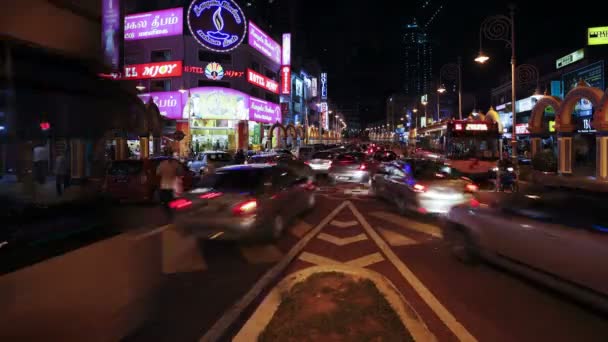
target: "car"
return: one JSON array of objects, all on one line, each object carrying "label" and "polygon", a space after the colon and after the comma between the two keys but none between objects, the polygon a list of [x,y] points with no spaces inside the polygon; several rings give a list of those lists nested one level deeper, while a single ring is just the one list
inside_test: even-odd
[{"label": "car", "polygon": [[290,220],[303,213],[314,208],[316,202],[314,185],[307,177],[301,177],[287,168],[279,165],[250,164],[229,166],[217,170],[215,174],[209,175],[203,178],[199,187],[170,202],[169,206],[174,212],[174,223],[181,231],[202,239],[235,240],[263,237],[277,239],[281,236]]},{"label": "car", "polygon": [[[160,178],[156,173],[157,168],[161,161],[168,159],[170,157],[158,157],[142,160],[126,160],[112,161],[106,171],[104,186],[104,193],[112,199],[116,200],[137,201],[158,201],[158,191],[160,187]],[[181,186],[184,191],[190,190],[193,186],[196,176],[185,164],[176,160],[179,164]]]},{"label": "car", "polygon": [[270,151],[271,153],[282,154],[293,156],[295,155],[288,149],[274,149]]},{"label": "car", "polygon": [[400,213],[404,214],[408,211],[416,211],[423,214],[446,214],[451,207],[465,202],[472,198],[472,193],[478,191],[478,186],[465,177],[461,177],[455,170],[441,163],[425,160],[409,160],[386,164],[380,167],[372,179],[370,191],[376,196],[394,202]]},{"label": "car", "polygon": [[224,166],[231,165],[234,161],[233,157],[229,153],[221,151],[206,151],[197,155],[195,159],[188,163],[188,167],[194,172],[202,175],[203,173],[211,172],[216,169]]},{"label": "car", "polygon": [[281,161],[294,161],[298,159],[291,154],[287,154],[272,152],[269,153],[263,153],[254,155],[247,158],[246,164],[275,164]]},{"label": "car", "polygon": [[584,303],[605,311],[608,310],[608,274],[605,270],[605,261],[608,257],[608,212],[606,208],[606,194],[574,189],[541,188],[514,193],[492,192],[477,194],[470,202],[452,208],[443,222],[444,237],[454,256],[467,263],[475,263],[481,259],[493,263],[572,296]]},{"label": "car", "polygon": [[313,154],[310,160],[306,162],[312,169],[315,173],[320,174],[327,174],[333,162],[333,159],[339,154],[334,151],[323,151],[321,152],[317,152]]},{"label": "car", "polygon": [[375,168],[375,164],[373,161],[369,161],[367,157],[364,153],[352,152],[347,153],[342,153],[337,155],[332,162],[328,172],[329,179],[331,183],[342,183],[340,182],[370,184],[373,171]]},{"label": "car", "polygon": [[293,154],[299,159],[303,161],[305,161],[309,160],[312,156],[314,152],[314,147],[312,146],[299,146],[294,149],[295,152]]},{"label": "car", "polygon": [[375,161],[380,163],[391,162],[397,159],[398,159],[398,157],[396,153],[390,150],[381,150],[373,153],[373,158]]}]

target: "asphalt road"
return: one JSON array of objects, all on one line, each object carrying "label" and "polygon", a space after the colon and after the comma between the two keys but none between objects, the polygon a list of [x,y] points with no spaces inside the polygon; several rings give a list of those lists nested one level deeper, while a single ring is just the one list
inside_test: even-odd
[{"label": "asphalt road", "polygon": [[[199,246],[206,265],[203,271],[168,275],[167,286],[162,290],[160,311],[131,336],[125,337],[124,342],[147,341],[196,341],[275,264],[306,234],[346,201],[353,204],[344,206],[307,246],[286,272],[311,265],[335,262],[359,264],[382,274],[393,282],[436,337],[441,341],[464,340],[468,338],[480,341],[608,341],[608,317],[580,306],[570,299],[504,270],[485,264],[470,266],[459,263],[449,253],[436,221],[415,215],[399,216],[390,204],[368,197],[363,187],[341,186],[320,188],[318,205],[314,211],[296,220],[282,239],[272,244],[216,242],[201,242]],[[229,333],[235,334],[246,319],[247,311],[242,320],[235,323]],[[400,271],[388,254],[392,254],[402,266]],[[404,267],[411,273],[407,279],[400,274]],[[389,253],[379,247],[380,243],[389,247]]]}]

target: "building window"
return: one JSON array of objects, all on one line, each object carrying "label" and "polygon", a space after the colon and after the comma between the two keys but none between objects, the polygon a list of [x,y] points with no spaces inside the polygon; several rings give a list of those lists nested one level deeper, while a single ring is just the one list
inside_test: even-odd
[{"label": "building window", "polygon": [[206,62],[216,62],[222,64],[232,64],[232,55],[230,54],[224,54],[212,52],[204,50],[199,50],[199,61]]},{"label": "building window", "polygon": [[151,62],[159,62],[170,61],[172,60],[172,56],[171,51],[170,49],[166,49],[162,50],[153,50],[151,53]]},{"label": "building window", "polygon": [[171,89],[171,80],[152,80],[150,86],[150,91],[170,91]]},{"label": "building window", "polygon": [[276,79],[277,75],[276,73],[271,70],[270,70],[266,68],[263,69],[265,69],[265,73],[266,77],[270,78],[271,79]]},{"label": "building window", "polygon": [[213,81],[203,79],[199,79],[198,82],[198,86],[201,87],[220,87],[229,88],[231,87],[229,82],[225,82]]},{"label": "building window", "polygon": [[254,61],[252,61],[251,64],[251,69],[257,72],[261,71],[260,70],[260,64],[258,62]]}]

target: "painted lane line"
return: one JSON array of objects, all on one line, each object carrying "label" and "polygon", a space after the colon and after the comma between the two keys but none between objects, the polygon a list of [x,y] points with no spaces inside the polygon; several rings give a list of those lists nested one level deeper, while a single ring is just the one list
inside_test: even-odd
[{"label": "painted lane line", "polygon": [[298,220],[296,224],[290,229],[290,234],[298,238],[301,238],[312,229],[313,229],[313,226],[304,221],[300,220]]},{"label": "painted lane line", "polygon": [[376,228],[384,238],[390,245],[395,247],[415,245],[418,244],[418,241],[408,237],[395,232],[391,230],[378,227]]},{"label": "painted lane line", "polygon": [[440,228],[436,226],[419,222],[388,212],[379,211],[370,213],[371,217],[372,216],[397,225],[405,229],[407,229],[430,235],[437,238],[443,238],[442,232]]},{"label": "painted lane line", "polygon": [[326,233],[320,233],[317,237],[317,238],[333,244],[339,246],[343,246],[361,241],[367,240],[367,236],[366,235],[362,233],[358,235],[352,237],[344,238],[337,237]]},{"label": "painted lane line", "polygon": [[318,234],[320,230],[332,220],[341,210],[347,206],[350,202],[346,201],[339,205],[330,213],[312,230],[299,241],[284,257],[284,258],[263,275],[245,295],[241,298],[230,308],[229,308],[199,340],[201,342],[205,342],[218,341],[239,318],[239,317],[263,291],[271,285],[275,280],[290,264],[302,251],[309,242]]},{"label": "painted lane line", "polygon": [[355,226],[358,224],[357,221],[346,221],[332,220],[331,223],[331,225],[339,228],[346,228]]},{"label": "painted lane line", "polygon": [[374,253],[358,258],[346,262],[342,262],[326,257],[312,253],[307,252],[303,252],[297,259],[313,264],[320,266],[337,265],[347,265],[349,266],[363,268],[385,260],[383,256],[379,253]]},{"label": "painted lane line", "polygon": [[423,300],[435,313],[440,319],[452,332],[460,341],[471,342],[477,341],[475,337],[446,309],[432,293],[416,276],[391,249],[388,245],[371,226],[364,217],[352,203],[348,203],[350,208],[368,234],[376,243],[388,259],[397,269],[402,276],[412,287]]}]

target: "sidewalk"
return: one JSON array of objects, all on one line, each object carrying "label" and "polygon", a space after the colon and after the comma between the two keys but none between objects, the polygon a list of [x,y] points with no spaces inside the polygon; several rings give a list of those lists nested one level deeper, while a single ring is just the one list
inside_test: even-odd
[{"label": "sidewalk", "polygon": [[91,199],[99,195],[103,181],[99,179],[91,179],[87,180],[81,184],[73,184],[66,188],[62,196],[58,196],[56,191],[55,176],[48,176],[44,184],[39,184],[38,182],[18,181],[16,175],[4,175],[0,180],[0,198],[4,198],[12,201],[24,203],[35,203],[41,205],[51,205]]}]

